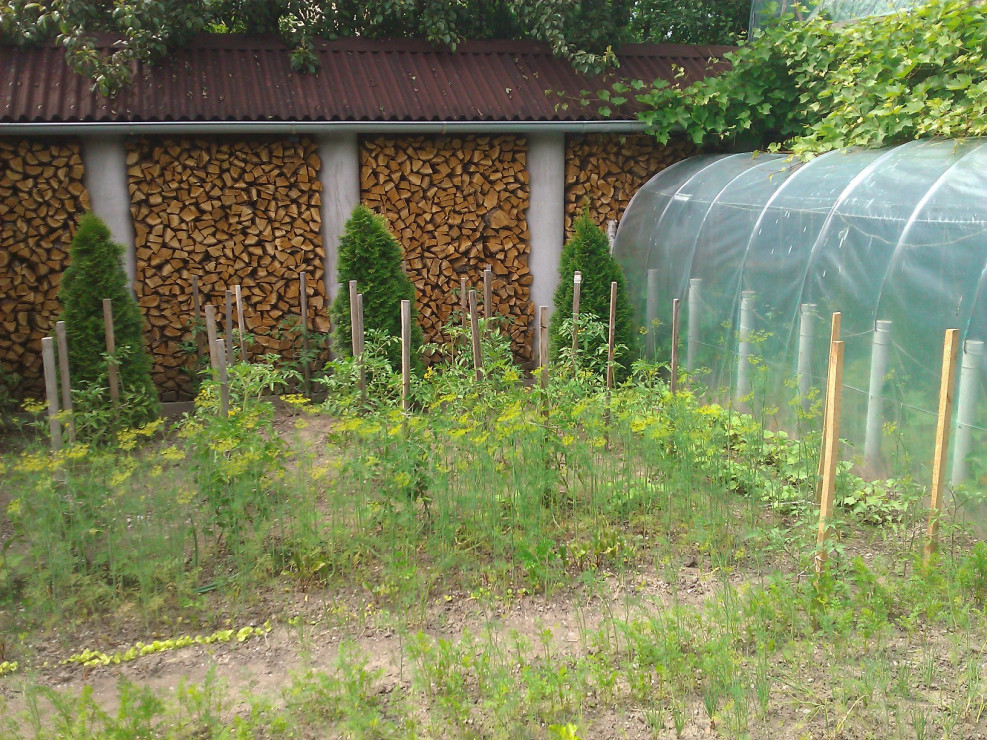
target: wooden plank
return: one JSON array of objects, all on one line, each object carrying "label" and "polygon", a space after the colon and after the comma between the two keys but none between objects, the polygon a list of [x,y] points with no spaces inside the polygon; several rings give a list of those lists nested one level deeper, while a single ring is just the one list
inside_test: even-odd
[{"label": "wooden plank", "polygon": [[933,462],[932,484],[930,499],[930,517],[926,543],[924,549],[924,558],[927,563],[938,548],[938,519],[941,510],[945,476],[945,466],[947,456],[955,387],[956,364],[959,344],[959,329],[948,329],[945,334],[943,350],[937,426]]},{"label": "wooden plank", "polygon": [[471,327],[472,347],[475,379],[478,383],[483,380],[482,361],[482,350],[481,350],[476,301],[476,291],[471,289],[469,292],[469,307]]},{"label": "wooden plank", "polygon": [[107,353],[110,357],[108,364],[108,379],[111,402],[116,403],[119,399],[119,388],[118,371],[115,359],[115,344],[112,303],[111,299],[103,299],[102,303],[104,320],[105,338]]},{"label": "wooden plank", "polygon": [[401,300],[401,339],[402,361],[402,409],[406,412],[410,410],[410,384],[411,352],[411,300]]},{"label": "wooden plank", "polygon": [[829,419],[823,441],[823,465],[819,522],[817,541],[816,570],[818,574],[823,571],[828,555],[826,544],[829,534],[833,509],[839,449],[840,417],[841,413],[844,346],[843,341],[835,341],[831,347],[827,381],[827,415]]},{"label": "wooden plank", "polygon": [[609,389],[613,388],[614,382],[615,336],[616,309],[617,295],[617,282],[612,282],[610,293],[609,328],[608,333],[608,354],[606,374],[606,387]]},{"label": "wooden plank", "polygon": [[678,347],[679,343],[680,309],[681,300],[677,298],[672,301],[672,329],[671,350],[670,373],[670,390],[673,395],[677,390],[679,357]]},{"label": "wooden plank", "polygon": [[213,372],[218,372],[219,366],[219,362],[216,352],[217,330],[215,314],[215,307],[211,304],[205,305],[205,311],[207,338],[210,360],[210,367]]},{"label": "wooden plank", "polygon": [[44,376],[47,402],[48,406],[48,416],[51,448],[54,453],[61,449],[62,443],[61,424],[59,418],[59,411],[58,390],[54,349],[54,340],[50,337],[44,337],[41,341]]},{"label": "wooden plank", "polygon": [[[817,505],[821,503],[822,493],[822,478],[825,454],[824,450],[825,446],[825,440],[827,432],[829,401],[824,396],[823,402],[822,439],[816,479],[816,501]],[[830,350],[828,360],[828,367],[832,365],[833,360],[832,355],[834,343],[839,341],[841,326],[841,312],[835,312],[832,314],[831,325]]]},{"label": "wooden plank", "polygon": [[72,417],[73,408],[66,331],[66,325],[64,321],[57,321],[56,326],[56,337],[58,361],[60,374],[62,409],[67,413],[67,431],[70,444],[75,441],[74,419]]}]

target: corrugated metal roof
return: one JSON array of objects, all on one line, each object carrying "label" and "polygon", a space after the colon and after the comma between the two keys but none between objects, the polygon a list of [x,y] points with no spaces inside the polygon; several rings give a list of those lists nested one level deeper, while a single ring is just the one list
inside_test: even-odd
[{"label": "corrugated metal roof", "polygon": [[[0,47],[0,123],[63,122],[272,121],[578,121],[598,118],[596,106],[558,105],[564,98],[546,95],[546,89],[576,95],[581,89],[599,89],[601,80],[579,76],[566,61],[553,57],[547,45],[533,42],[482,41],[462,43],[456,53],[438,50],[416,40],[382,41],[351,39],[319,43],[320,70],[315,75],[291,72],[288,50],[274,37],[202,35],[158,65],[137,65],[132,84],[111,101],[91,92],[89,80],[68,69],[60,46],[30,48]],[[708,74],[710,59],[721,57],[730,48],[675,45],[633,45],[619,50],[619,77],[672,80],[680,67],[687,82]]]}]

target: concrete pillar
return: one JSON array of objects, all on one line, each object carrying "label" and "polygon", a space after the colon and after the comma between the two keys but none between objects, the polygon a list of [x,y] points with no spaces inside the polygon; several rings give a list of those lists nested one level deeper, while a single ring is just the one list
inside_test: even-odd
[{"label": "concrete pillar", "polygon": [[121,136],[84,136],[81,141],[84,170],[83,180],[90,197],[91,211],[106,223],[114,240],[124,246],[124,269],[133,290],[136,272],[135,235],[130,208],[131,201],[128,186],[125,139]]},{"label": "concrete pillar", "polygon": [[356,207],[361,202],[359,145],[356,133],[333,133],[318,137],[318,146],[321,165],[319,175],[322,186],[321,209],[322,226],[321,230],[325,254],[324,266],[326,287],[330,301],[337,297],[340,287],[337,282],[336,268],[339,243],[346,222]]},{"label": "concrete pillar", "polygon": [[535,306],[548,306],[550,314],[554,307],[554,295],[559,279],[559,264],[564,239],[565,136],[561,133],[533,133],[528,135],[527,166],[530,178],[530,196],[527,222],[530,235],[530,249],[529,266],[533,280],[530,292],[530,299]]}]

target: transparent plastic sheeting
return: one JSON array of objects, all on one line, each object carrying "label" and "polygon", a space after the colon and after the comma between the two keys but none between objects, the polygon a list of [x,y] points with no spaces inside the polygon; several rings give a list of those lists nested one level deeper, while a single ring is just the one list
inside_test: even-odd
[{"label": "transparent plastic sheeting", "polygon": [[[844,22],[856,19],[889,14],[919,6],[928,0],[820,0],[816,2],[801,0],[753,0],[752,4],[750,26],[752,30],[765,26],[773,19],[785,13],[801,12],[801,19],[806,20],[820,16],[837,22]],[[808,12],[802,11],[797,6],[809,8]]]},{"label": "transparent plastic sheeting", "polygon": [[[961,478],[982,476],[987,454],[980,453],[987,416],[980,387],[983,364],[974,352],[987,333],[987,140],[917,141],[892,149],[829,153],[803,164],[781,155],[741,154],[696,157],[681,162],[654,176],[630,202],[616,235],[615,255],[623,266],[640,323],[649,326],[648,349],[659,359],[668,359],[672,299],[682,299],[680,352],[709,388],[751,405],[786,427],[819,426],[818,399],[825,378],[831,313],[841,311],[845,356],[842,436],[855,448],[850,452],[878,473],[889,474],[906,459],[922,465],[931,461],[945,330],[957,327],[969,347],[963,404],[953,415],[965,431],[959,442],[963,458],[952,470]],[[885,367],[879,357],[876,378],[870,382],[877,321],[888,349]],[[747,296],[744,331],[745,347],[741,342],[742,296]],[[800,346],[804,373],[799,385]]]}]

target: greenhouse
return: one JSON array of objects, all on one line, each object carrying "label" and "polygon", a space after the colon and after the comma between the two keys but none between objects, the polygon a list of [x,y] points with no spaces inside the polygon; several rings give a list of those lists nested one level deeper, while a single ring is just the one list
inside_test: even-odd
[{"label": "greenhouse", "polygon": [[986,460],[977,452],[986,421],[980,392],[983,344],[987,328],[987,140],[917,141],[891,149],[832,152],[805,163],[778,154],[698,156],[670,167],[651,179],[631,201],[616,236],[615,253],[624,268],[641,323],[647,324],[649,350],[659,358],[668,357],[673,298],[682,300],[682,363],[710,389],[795,431],[817,419],[833,312],[841,312],[845,356],[842,435],[850,444],[849,456],[876,473],[892,473],[890,460],[911,460],[913,467],[929,463],[933,445],[945,331],[959,328],[961,344],[950,478],[955,482],[981,477]]}]

